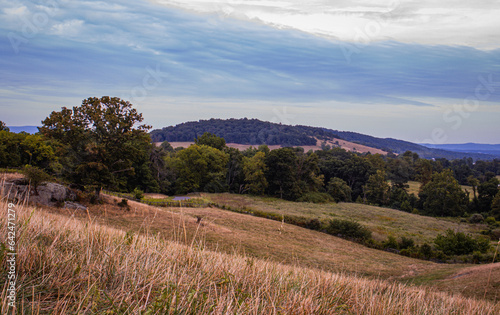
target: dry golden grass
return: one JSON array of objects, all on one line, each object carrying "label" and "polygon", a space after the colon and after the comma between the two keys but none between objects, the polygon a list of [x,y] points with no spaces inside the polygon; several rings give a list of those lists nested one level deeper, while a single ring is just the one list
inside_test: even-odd
[{"label": "dry golden grass", "polygon": [[[334,138],[325,142],[326,145],[330,145],[332,147],[339,147],[347,151],[361,153],[366,153],[387,155],[387,152],[382,150],[367,146],[343,140]],[[253,145],[233,143],[227,143],[227,147],[235,148],[241,151],[245,150],[251,147],[257,148],[259,145]],[[321,146],[323,141],[316,139],[317,141],[316,145],[309,145],[301,146],[306,153],[310,150],[316,151],[323,150]],[[169,142],[173,148],[179,148],[181,147],[186,148],[195,142]],[[272,150],[284,147],[279,145],[268,145],[269,149]],[[158,142],[154,144],[158,146],[162,143]]]},{"label": "dry golden grass", "polygon": [[[144,220],[144,233],[133,235],[122,230],[101,225],[89,214],[87,220],[73,216],[66,216],[41,209],[16,205],[18,227],[17,231],[18,301],[16,313],[25,314],[498,314],[500,307],[489,302],[436,292],[431,290],[378,280],[368,280],[353,276],[285,265],[238,255],[230,255],[206,250],[196,239],[189,246],[169,241],[148,230],[148,224],[155,221]],[[7,202],[3,198],[0,204],[0,230],[5,231],[7,219]],[[10,313],[6,304],[6,284],[0,296],[1,312],[5,314]],[[6,274],[5,256],[1,255],[2,277]],[[178,230],[181,239],[185,228]],[[0,241],[5,242],[4,232]]]}]

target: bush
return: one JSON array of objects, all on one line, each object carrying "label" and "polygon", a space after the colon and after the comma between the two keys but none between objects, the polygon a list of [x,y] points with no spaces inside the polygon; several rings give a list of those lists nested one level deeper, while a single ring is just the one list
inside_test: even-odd
[{"label": "bush", "polygon": [[123,199],[117,204],[118,206],[124,208],[122,207],[126,207],[128,206],[128,202],[127,199]]},{"label": "bush", "polygon": [[495,218],[490,216],[491,217],[487,217],[485,220],[485,224],[486,223],[489,225],[495,226],[496,224],[497,223]]},{"label": "bush", "polygon": [[480,214],[476,213],[472,215],[469,219],[469,223],[474,223],[472,224],[481,223],[484,221],[484,217]]},{"label": "bush", "polygon": [[359,241],[366,241],[371,239],[371,233],[368,229],[357,222],[348,220],[332,219],[326,229],[326,232],[329,234],[352,239]]},{"label": "bush", "polygon": [[413,239],[402,236],[400,241],[398,245],[401,250],[403,249],[407,249],[412,248],[415,246],[415,243]]},{"label": "bush", "polygon": [[310,219],[306,224],[306,226],[305,227],[309,229],[319,231],[321,228],[321,222],[317,219]]},{"label": "bush", "polygon": [[425,243],[420,246],[419,251],[420,255],[426,259],[430,259],[433,255],[432,247],[429,244]]},{"label": "bush", "polygon": [[38,186],[44,182],[51,180],[51,176],[47,174],[44,170],[34,166],[28,165],[26,165],[23,169],[23,173],[26,177],[26,178],[34,188],[36,196],[37,194],[38,196],[38,191],[37,190]]},{"label": "bush", "polygon": [[463,232],[454,232],[450,229],[448,229],[445,235],[439,234],[434,240],[437,249],[442,251],[446,255],[465,255],[473,253],[474,251],[478,251],[484,253],[490,248],[489,240],[482,238],[473,238],[472,236],[464,234]]},{"label": "bush", "polygon": [[399,248],[398,242],[394,236],[390,235],[391,236],[388,236],[387,240],[383,242],[382,247],[383,245],[384,249],[391,249],[398,250]]},{"label": "bush", "polygon": [[138,188],[136,188],[132,191],[132,195],[135,197],[133,198],[140,200],[144,198],[144,192]]},{"label": "bush", "polygon": [[326,193],[316,192],[308,192],[300,197],[297,201],[301,202],[320,203],[329,203],[334,201],[334,200],[330,195]]}]

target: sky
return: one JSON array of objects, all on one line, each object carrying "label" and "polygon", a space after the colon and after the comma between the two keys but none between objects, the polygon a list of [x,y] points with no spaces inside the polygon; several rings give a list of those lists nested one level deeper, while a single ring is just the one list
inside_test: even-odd
[{"label": "sky", "polygon": [[116,96],[131,102],[144,117],[145,122],[157,128],[208,118],[253,118],[293,125],[309,125],[399,139],[420,143],[500,143],[500,1],[411,1],[241,0],[210,1],[160,0],[75,1],[71,0],[0,1],[0,119],[10,126],[37,125],[53,111],[80,105],[87,97]]}]

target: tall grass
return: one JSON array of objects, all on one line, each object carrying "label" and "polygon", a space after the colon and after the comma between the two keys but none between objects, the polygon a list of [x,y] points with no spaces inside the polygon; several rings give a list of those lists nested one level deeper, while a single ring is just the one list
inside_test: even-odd
[{"label": "tall grass", "polygon": [[[87,221],[62,216],[19,204],[16,207],[18,218],[17,243],[18,296],[17,310],[9,309],[6,300],[7,285],[3,285],[0,296],[1,314],[36,314],[320,314],[499,314],[500,307],[492,303],[379,280],[367,280],[362,278],[291,266],[240,256],[224,254],[205,250],[201,241],[188,246],[165,240],[155,235],[135,235]],[[0,204],[0,241],[6,243],[7,203],[3,198]],[[5,255],[1,255],[0,279],[6,279]]]}]

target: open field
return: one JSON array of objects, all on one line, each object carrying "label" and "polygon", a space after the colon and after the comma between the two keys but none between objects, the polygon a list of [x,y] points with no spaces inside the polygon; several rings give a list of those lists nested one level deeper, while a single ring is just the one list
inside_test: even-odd
[{"label": "open field", "polygon": [[[493,303],[382,280],[369,280],[348,274],[308,268],[293,247],[302,246],[309,256],[316,256],[317,246],[324,243],[328,252],[323,254],[333,263],[336,259],[335,269],[375,268],[382,272],[372,271],[372,278],[384,279],[392,276],[408,280],[416,274],[430,278],[445,275],[460,275],[465,272],[462,265],[450,266],[424,262],[358,247],[354,244],[336,238],[286,225],[280,234],[274,222],[214,209],[189,209],[194,211],[203,210],[206,217],[199,226],[191,215],[180,208],[177,213],[133,203],[129,212],[112,205],[91,206],[89,213],[84,213],[54,208],[35,208],[16,205],[20,235],[17,246],[18,274],[18,313],[45,314],[124,313],[171,314],[182,312],[198,314],[403,314],[498,314],[500,306]],[[226,233],[239,238],[243,250],[246,238],[252,237],[250,243],[261,237],[270,245],[258,244],[262,251],[268,251],[267,259],[238,254],[227,254],[210,251],[205,246],[210,243],[211,233],[219,235]],[[274,253],[280,246],[296,257],[293,262],[277,263]],[[0,225],[6,227],[6,202],[2,199]],[[1,294],[2,313],[7,313],[5,284]],[[298,246],[300,239],[310,242],[317,238],[316,242]],[[356,264],[358,259],[364,259],[365,267]],[[498,266],[495,266],[494,279],[498,279]],[[492,280],[492,293],[498,282]],[[164,238],[171,238],[185,245],[169,241]],[[228,238],[217,241],[222,245]],[[442,290],[451,291],[444,284]],[[2,269],[2,276],[6,276],[6,270]],[[460,290],[453,284],[453,290]]]},{"label": "open field", "polygon": [[[365,153],[369,152],[373,154],[379,154],[386,155],[387,153],[385,151],[367,146],[343,140],[334,138],[325,142],[326,145],[330,145],[332,147],[339,147],[348,151],[361,153]],[[257,148],[259,145],[252,145],[232,143],[225,144],[229,147],[236,148],[240,150],[245,150],[251,147]],[[300,146],[304,149],[305,153],[311,150],[315,151],[323,149],[321,147],[322,141],[318,140],[316,145]],[[169,142],[173,148],[179,148],[181,147],[186,148],[195,142]],[[269,149],[273,150],[283,147],[280,145],[268,145]],[[162,143],[157,141],[156,145],[158,146]]]},{"label": "open field", "polygon": [[[326,234],[270,220],[213,208],[157,208],[135,202],[129,201],[130,211],[116,205],[118,198],[107,196],[108,204],[91,206],[88,213],[56,208],[43,208],[42,211],[73,218],[83,222],[91,220],[97,224],[122,230],[131,235],[153,235],[162,239],[169,240],[192,246],[200,246],[206,249],[276,262],[296,266],[377,279],[392,280],[404,283],[416,283],[428,286],[433,286],[438,283],[441,291],[458,292],[471,297],[478,297],[480,290],[471,290],[471,284],[457,285],[463,278],[453,276],[461,273],[464,268],[476,268],[472,265],[449,265],[414,259],[370,248]],[[495,300],[499,292],[500,280],[500,265],[494,264],[492,281],[488,287],[488,298]],[[481,277],[474,277],[477,287],[485,288],[486,278],[481,273]],[[196,223],[201,217],[201,224]]]},{"label": "open field", "polygon": [[280,199],[265,197],[257,197],[245,195],[223,194],[203,194],[204,197],[211,200],[217,204],[230,206],[239,209],[253,209],[281,215],[301,216],[313,219],[327,220],[332,218],[351,219],[361,223],[372,231],[374,239],[381,241],[385,240],[389,235],[411,237],[419,244],[426,242],[431,243],[434,238],[448,228],[476,235],[482,230],[486,228],[487,225],[462,223],[457,218],[436,218],[418,215],[392,209],[353,203],[343,203],[319,204],[284,201]]}]

